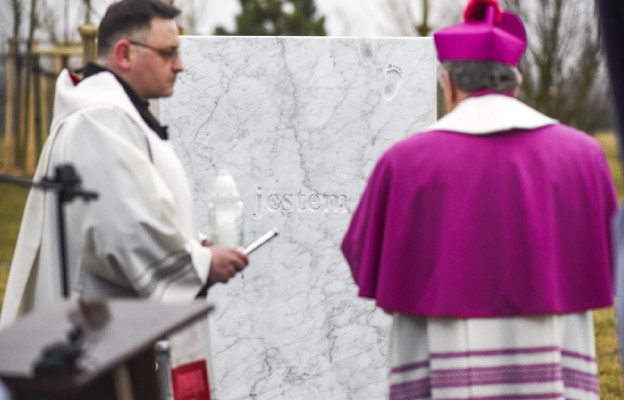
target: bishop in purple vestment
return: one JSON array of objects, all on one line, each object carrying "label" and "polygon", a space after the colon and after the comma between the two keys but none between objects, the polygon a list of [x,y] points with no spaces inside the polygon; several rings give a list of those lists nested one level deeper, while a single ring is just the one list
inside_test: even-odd
[{"label": "bishop in purple vestment", "polygon": [[[598,394],[590,310],[613,304],[610,222],[616,209],[615,191],[605,157],[599,144],[587,134],[547,117],[515,99],[522,78],[516,68],[527,44],[523,24],[516,15],[502,11],[496,0],[472,0],[466,8],[463,23],[438,31],[434,36],[442,69],[445,103],[450,112],[425,132],[416,133],[394,145],[381,157],[373,171],[341,245],[361,297],[374,299],[377,305],[394,316],[390,356],[390,397],[399,399],[482,398],[504,394],[516,398],[527,393],[546,399],[593,399]],[[570,353],[587,362],[581,366],[567,364]],[[539,355],[543,360],[523,360],[523,354]],[[520,328],[527,336],[520,339],[513,337]],[[507,359],[501,355],[515,353],[515,359]],[[437,365],[439,358],[452,364]],[[484,369],[467,368],[482,363]],[[583,375],[583,385],[574,384]]]}]

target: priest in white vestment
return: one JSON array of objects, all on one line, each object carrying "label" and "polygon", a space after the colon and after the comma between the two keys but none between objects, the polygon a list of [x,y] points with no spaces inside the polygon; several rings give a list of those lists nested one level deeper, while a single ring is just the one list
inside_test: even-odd
[{"label": "priest in white vestment", "polygon": [[[155,0],[124,0],[109,7],[99,27],[98,64],[87,64],[82,80],[68,70],[62,71],[57,82],[52,126],[39,161],[34,180],[53,175],[56,165],[67,163],[73,164],[82,179],[83,187],[98,193],[99,199],[86,203],[77,199],[66,206],[66,230],[69,278],[72,294],[88,298],[138,297],[161,302],[192,302],[198,293],[213,283],[225,282],[249,263],[247,257],[238,250],[211,245],[196,229],[191,190],[185,172],[167,137],[167,131],[148,110],[147,99],[171,96],[176,75],[184,69],[178,51],[179,44],[178,29],[174,19],[180,13],[177,9]],[[60,298],[62,288],[58,247],[58,232],[55,194],[34,189],[29,194],[10,272],[0,322],[0,326],[6,326],[24,314]],[[214,398],[214,382],[199,382],[197,388],[176,386],[176,366],[181,374],[196,370],[205,372],[213,366],[205,361],[209,353],[206,343],[207,331],[196,326],[172,339],[173,382],[176,399],[194,398],[203,399]],[[182,375],[178,383],[190,382]]]}]

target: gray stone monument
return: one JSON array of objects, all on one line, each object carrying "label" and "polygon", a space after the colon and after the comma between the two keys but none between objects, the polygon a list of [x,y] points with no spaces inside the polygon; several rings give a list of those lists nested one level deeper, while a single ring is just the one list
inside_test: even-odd
[{"label": "gray stone monument", "polygon": [[227,284],[210,288],[209,299],[217,306],[210,323],[219,400],[252,399],[383,399],[387,393],[387,341],[390,319],[371,302],[359,298],[348,267],[340,251],[340,243],[376,159],[393,143],[432,124],[436,116],[436,59],[432,38],[193,37],[182,40],[182,55],[186,70],[178,76],[174,96],[160,103],[160,116],[170,126],[171,140],[191,179],[200,228],[208,234],[208,200],[218,169],[227,168],[235,178],[245,206],[244,236],[247,243],[276,226],[281,235],[250,256],[251,266]]}]

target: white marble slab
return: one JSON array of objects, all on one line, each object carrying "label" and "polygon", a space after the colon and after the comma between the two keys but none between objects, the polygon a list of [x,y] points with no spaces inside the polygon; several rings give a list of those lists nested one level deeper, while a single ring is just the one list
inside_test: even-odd
[{"label": "white marble slab", "polygon": [[276,226],[282,235],[252,255],[249,269],[226,285],[211,288],[209,298],[217,307],[212,320],[212,335],[219,400],[252,399],[383,399],[387,393],[387,340],[390,318],[375,308],[372,302],[359,299],[349,271],[338,247],[374,162],[392,143],[435,122],[436,65],[434,48],[431,38],[388,38],[380,39],[279,37],[184,37],[182,54],[186,69],[178,78],[174,96],[161,103],[161,119],[170,126],[171,139],[192,181],[199,224],[208,233],[208,199],[218,168],[227,168],[236,180],[245,205],[245,236],[247,242]]}]

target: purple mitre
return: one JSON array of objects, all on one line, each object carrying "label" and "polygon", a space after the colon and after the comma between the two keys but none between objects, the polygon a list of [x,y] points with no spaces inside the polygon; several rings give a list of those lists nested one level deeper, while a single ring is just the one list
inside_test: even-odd
[{"label": "purple mitre", "polygon": [[512,13],[502,11],[497,0],[472,0],[467,6],[464,12],[464,21],[459,24],[434,32],[434,40],[440,62],[453,61],[492,61],[517,66],[520,61],[526,47],[526,33],[522,22],[519,17]]}]

